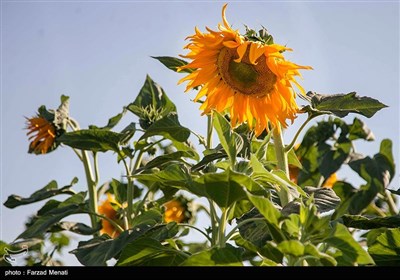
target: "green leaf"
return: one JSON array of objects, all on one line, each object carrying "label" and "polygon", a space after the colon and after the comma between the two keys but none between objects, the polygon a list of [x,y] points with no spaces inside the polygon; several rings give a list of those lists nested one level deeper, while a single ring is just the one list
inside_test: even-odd
[{"label": "green leaf", "polygon": [[[186,61],[175,57],[164,56],[161,56],[157,57],[151,57],[158,60],[159,61],[169,69],[174,71],[177,72],[178,72],[178,67],[184,66],[188,64]],[[191,73],[196,69],[188,68],[187,69],[183,69],[178,73]]]},{"label": "green leaf", "polygon": [[193,159],[196,155],[194,152],[190,151],[176,151],[178,152],[174,152],[167,154],[161,155],[155,158],[148,162],[145,166],[141,168],[141,170],[150,169],[156,167],[161,168],[163,165],[168,164],[174,164],[178,162],[185,163],[185,161],[181,158],[191,158]]},{"label": "green leaf", "polygon": [[353,123],[349,128],[349,140],[363,139],[367,141],[372,141],[375,139],[374,135],[370,129],[366,126],[366,124],[359,119],[358,118],[354,118]]},{"label": "green leaf", "polygon": [[347,141],[336,145],[329,150],[325,152],[323,156],[319,159],[319,170],[321,175],[326,179],[327,179],[334,173],[340,169],[340,168],[349,156],[350,152],[352,148],[352,143],[349,141]]},{"label": "green leaf", "polygon": [[277,247],[283,254],[290,255],[295,257],[299,257],[304,255],[305,251],[305,247],[304,246],[300,241],[296,240],[284,240],[277,245]]},{"label": "green leaf", "polygon": [[100,224],[95,228],[90,227],[85,224],[81,223],[73,222],[68,222],[64,221],[53,225],[49,230],[49,232],[57,232],[66,230],[69,231],[79,234],[84,235],[93,235],[93,234],[101,229],[101,224]]},{"label": "green leaf", "polygon": [[383,108],[387,107],[387,106],[375,99],[368,97],[361,97],[357,96],[356,92],[352,92],[347,94],[341,94],[327,95],[317,94],[312,92],[308,92],[307,96],[311,98],[311,103],[314,109],[321,111],[329,112],[339,117],[344,117],[351,113],[355,113],[360,114],[366,117],[370,118],[378,111]]},{"label": "green leaf", "polygon": [[[250,242],[259,248],[264,246],[268,240],[271,240],[271,236],[269,232],[267,222],[263,218],[263,217],[255,207],[252,210],[245,214],[241,217],[237,219],[237,223],[239,226],[239,233],[246,241]],[[246,221],[250,219],[250,221]]]},{"label": "green leaf", "polygon": [[227,243],[225,248],[215,248],[195,254],[191,256],[183,262],[182,266],[242,266],[242,257],[241,257],[243,250],[236,248]]},{"label": "green leaf", "polygon": [[132,222],[132,227],[138,226],[142,224],[146,224],[152,226],[162,222],[162,215],[159,210],[151,209],[135,217]]},{"label": "green leaf", "polygon": [[58,204],[57,208],[47,209],[47,211],[37,218],[32,225],[31,225],[22,233],[17,238],[31,238],[39,236],[48,230],[54,225],[58,223],[62,219],[73,214],[86,213],[85,205],[83,202],[86,195],[84,191],[73,196],[65,201]]},{"label": "green leaf", "polygon": [[139,140],[139,141],[152,136],[158,135],[163,136],[169,139],[174,140],[181,142],[185,142],[189,138],[190,134],[190,130],[180,125],[178,118],[176,114],[171,113],[171,114],[161,119],[156,121],[149,127],[148,127],[146,131]]},{"label": "green leaf", "polygon": [[134,102],[128,105],[127,109],[136,115],[141,119],[150,123],[152,123],[158,119],[164,117],[173,112],[176,112],[176,107],[174,103],[170,100],[162,88],[156,83],[147,74],[145,82]]},{"label": "green leaf", "polygon": [[59,189],[56,181],[54,180],[50,182],[43,188],[35,192],[28,198],[23,198],[17,195],[10,195],[7,200],[4,204],[7,208],[14,208],[19,206],[33,203],[52,197],[57,195],[64,194],[73,195],[75,192],[70,189],[77,181],[76,176],[72,181],[70,185],[65,186]]},{"label": "green leaf", "polygon": [[229,123],[224,116],[223,116],[218,112],[214,110],[213,116],[213,120],[214,126],[219,137],[220,142],[225,151],[230,159],[231,163],[235,162],[236,156],[241,150],[243,146],[243,140],[240,135],[233,131]]},{"label": "green leaf", "polygon": [[93,238],[93,239],[86,241],[80,241],[77,249],[71,251],[83,265],[90,266],[102,266],[106,265],[106,261],[111,259],[117,256],[128,244],[141,237],[145,237],[147,233],[152,233],[154,235],[157,231],[162,230],[167,226],[165,225],[157,225],[152,227],[145,223],[132,228],[130,232],[126,231],[122,232],[116,239],[112,239],[107,235],[103,234],[102,236]]},{"label": "green leaf", "polygon": [[185,187],[191,184],[191,177],[188,173],[182,166],[178,164],[169,165],[164,169],[160,171],[154,171],[154,173],[146,173],[132,175],[139,180],[154,182],[158,182],[166,185],[180,187]]},{"label": "green leaf", "polygon": [[244,188],[251,190],[261,190],[261,187],[246,175],[232,171],[229,169],[220,173],[207,173],[199,177],[194,179],[192,184],[188,185],[187,188],[194,194],[212,199],[215,202],[222,208],[229,207],[235,202],[247,197]]},{"label": "green leaf", "polygon": [[400,263],[400,229],[398,228],[396,229],[389,229],[382,233],[376,238],[374,243],[369,247],[368,251],[373,258],[377,265],[386,266],[398,266]]},{"label": "green leaf", "polygon": [[225,152],[216,151],[214,152],[206,155],[196,164],[192,166],[191,170],[194,171],[198,171],[203,169],[210,163],[214,161],[219,159],[226,158],[227,156]]},{"label": "green leaf", "polygon": [[81,130],[65,133],[58,138],[57,141],[71,147],[76,149],[89,150],[95,152],[101,152],[112,151],[119,152],[119,144],[121,140],[122,135],[118,133],[106,130],[100,129],[89,129],[85,130]]},{"label": "green leaf", "polygon": [[368,183],[360,187],[359,191],[354,194],[349,209],[350,214],[358,214],[373,201],[378,193],[384,193],[385,189],[387,188],[395,173],[392,152],[391,140],[386,139],[381,142],[380,152],[376,154],[372,157],[353,156],[348,165],[361,176]]},{"label": "green leaf", "polygon": [[362,265],[372,264],[374,263],[370,255],[362,248],[358,242],[354,240],[353,236],[351,234],[345,226],[341,224],[336,224],[336,225],[330,236],[325,240],[325,242],[341,251],[336,253],[335,258],[337,261],[339,266],[348,265],[353,265],[357,264]]},{"label": "green leaf", "polygon": [[179,265],[187,259],[187,255],[175,249],[162,245],[159,241],[149,238],[141,238],[134,241],[127,245],[123,250],[117,264],[119,266],[175,266]]},{"label": "green leaf", "polygon": [[362,229],[372,229],[384,227],[389,228],[400,228],[400,215],[391,216],[387,217],[382,217],[370,218],[362,216],[350,215],[345,215],[342,217],[344,225],[348,227]]},{"label": "green leaf", "polygon": [[125,114],[126,113],[126,109],[124,108],[122,112],[114,116],[109,119],[107,125],[106,125],[102,127],[98,127],[95,125],[89,125],[89,129],[98,129],[109,130],[115,127],[120,121]]},{"label": "green leaf", "polygon": [[249,193],[247,195],[249,199],[264,217],[266,219],[268,230],[271,235],[275,241],[280,242],[286,239],[280,228],[279,221],[282,217],[280,212],[276,209],[272,202],[267,198],[263,197],[255,196]]}]

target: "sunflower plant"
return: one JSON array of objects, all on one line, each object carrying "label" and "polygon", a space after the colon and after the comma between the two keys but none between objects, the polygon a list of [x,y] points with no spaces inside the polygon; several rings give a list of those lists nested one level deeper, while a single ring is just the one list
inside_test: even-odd
[{"label": "sunflower plant", "polygon": [[[28,152],[42,156],[62,148],[70,148],[85,171],[86,191],[77,192],[73,187],[81,182],[75,177],[62,188],[54,180],[28,197],[10,195],[3,205],[13,208],[45,200],[45,204],[27,221],[25,230],[10,245],[2,242],[0,246],[15,250],[26,246],[31,248],[26,265],[44,265],[61,264],[53,255],[69,244],[68,232],[86,236],[71,253],[84,265],[151,266],[331,266],[399,265],[400,218],[396,200],[400,192],[388,189],[395,172],[391,140],[383,139],[379,151],[370,157],[356,152],[356,141],[374,141],[374,135],[362,120],[356,117],[349,123],[341,119],[350,114],[358,114],[368,118],[387,106],[372,98],[358,96],[355,92],[323,95],[312,91],[306,92],[296,79],[301,76],[300,71],[313,69],[287,60],[284,54],[292,49],[278,44],[264,27],[258,32],[246,26],[244,34],[233,28],[226,19],[227,4],[222,7],[222,21],[216,30],[207,27],[205,33],[196,28],[180,58],[167,56],[153,57],[182,77],[177,79],[178,83],[186,83],[186,91],[196,91],[195,99],[207,124],[207,132],[204,136],[180,124],[177,108],[164,91],[150,76],[146,76],[143,86],[135,99],[110,119],[106,125],[83,128],[69,113],[69,96],[61,96],[61,105],[56,109],[39,108],[37,114],[25,122],[30,143]],[[112,153],[124,174],[100,183],[99,159],[103,153]],[[338,174],[345,165],[365,181],[362,185],[354,185]],[[284,139],[284,134],[300,113],[308,117],[291,139]],[[68,221],[74,214],[86,214],[90,219],[90,226],[81,221]],[[320,118],[306,132],[304,127],[316,118]],[[127,126],[117,129],[122,119],[129,121]],[[1,264],[10,265],[2,252]],[[56,200],[57,195],[67,195],[66,200]],[[213,134],[218,135],[219,143],[213,143]],[[194,231],[202,237],[192,238]]]}]

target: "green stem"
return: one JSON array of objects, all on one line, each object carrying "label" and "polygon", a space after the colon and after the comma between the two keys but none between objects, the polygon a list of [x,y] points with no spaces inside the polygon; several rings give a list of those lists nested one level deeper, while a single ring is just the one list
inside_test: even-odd
[{"label": "green stem", "polygon": [[[89,208],[92,213],[93,214],[89,214],[91,222],[92,227],[95,228],[97,227],[98,220],[96,216],[97,212],[97,180],[94,180],[92,169],[88,155],[87,151],[83,150],[79,153],[76,149],[72,149],[84,165],[85,174],[87,183],[89,198]],[[72,130],[75,131],[81,130],[77,121],[70,117],[68,123]],[[96,178],[98,178],[98,169],[96,171]],[[98,232],[93,235],[98,237]],[[97,168],[97,163],[96,161],[95,166],[96,170]]]},{"label": "green stem", "polygon": [[229,208],[227,208],[223,210],[222,213],[220,220],[219,227],[219,231],[218,244],[220,248],[224,248],[226,244],[225,231],[227,221],[227,217],[229,212]]},{"label": "green stem", "polygon": [[99,178],[100,175],[99,174],[98,158],[98,154],[95,152],[93,152],[93,165],[94,163],[95,182],[96,186],[98,184],[100,179]]},{"label": "green stem", "polygon": [[194,226],[187,224],[182,223],[178,223],[179,226],[185,226],[196,230],[206,237],[206,238],[211,244],[212,240],[205,232]]},{"label": "green stem", "polygon": [[[82,150],[82,160],[84,167],[87,183],[88,187],[89,199],[89,208],[92,213],[97,213],[97,194],[96,183],[94,179],[93,180],[93,175],[92,170],[88,156],[87,151]],[[91,224],[94,229],[97,225],[98,220],[95,214],[90,214]],[[94,235],[96,236],[99,234],[97,233]]]},{"label": "green stem", "polygon": [[285,152],[289,152],[292,149],[296,142],[301,132],[310,121],[316,117],[317,117],[316,115],[310,116],[310,114],[305,122],[304,122],[296,133],[290,144],[288,144],[285,148]]},{"label": "green stem", "polygon": [[122,233],[124,230],[121,226],[111,219],[104,215],[89,211],[87,213],[91,215],[93,215],[101,218],[106,220],[111,224],[117,229],[119,233]]},{"label": "green stem", "polygon": [[[285,146],[283,141],[283,137],[281,132],[281,128],[279,124],[273,129],[273,134],[275,151],[276,155],[278,168],[284,172],[289,179],[289,170],[288,165],[287,152],[285,152]],[[282,207],[284,206],[291,201],[291,196],[289,192],[285,189],[281,188],[279,192],[279,196],[281,201]]]},{"label": "green stem", "polygon": [[132,172],[130,169],[125,159],[122,156],[122,160],[126,170],[128,183],[127,186],[127,205],[128,203],[127,210],[127,217],[129,225],[129,227],[132,223],[132,216],[134,212],[133,209],[134,190],[134,186],[132,177],[132,173],[139,167],[143,157],[143,151],[140,151],[140,152],[133,167]]},{"label": "green stem", "polygon": [[386,199],[387,205],[388,203],[390,213],[393,215],[397,215],[399,212],[399,211],[396,206],[396,204],[393,199],[392,195],[389,190],[386,190],[385,193]]},{"label": "green stem", "polygon": [[208,200],[210,207],[210,214],[212,235],[211,240],[211,245],[212,247],[216,245],[218,230],[217,232],[218,226],[217,216],[216,213],[214,203],[211,199],[208,199]]},{"label": "green stem", "polygon": [[206,145],[207,149],[211,149],[212,147],[212,143],[213,125],[213,117],[212,113],[209,115],[207,115],[207,140]]}]

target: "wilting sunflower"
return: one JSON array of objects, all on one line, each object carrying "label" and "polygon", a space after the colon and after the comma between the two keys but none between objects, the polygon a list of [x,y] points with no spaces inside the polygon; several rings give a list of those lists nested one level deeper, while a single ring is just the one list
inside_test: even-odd
[{"label": "wilting sunflower", "polygon": [[37,117],[27,118],[27,124],[26,129],[29,130],[27,134],[31,142],[29,146],[29,152],[32,152],[36,154],[46,154],[53,146],[55,141],[56,133],[56,129],[53,123],[49,121],[45,118],[39,115],[35,116]]},{"label": "wilting sunflower", "polygon": [[165,208],[164,216],[164,220],[166,223],[173,222],[180,223],[189,221],[191,217],[191,213],[188,209],[187,202],[187,200],[183,198],[179,199],[174,199],[169,201],[163,205]]},{"label": "wilting sunflower", "polygon": [[[112,205],[117,203],[115,199],[111,194],[107,194],[107,198],[100,206],[99,204],[98,210],[99,214],[105,215],[108,218],[114,221],[118,224],[122,224],[117,212]],[[110,237],[114,238],[118,236],[119,235],[119,231],[108,221],[104,219],[102,219],[102,228],[100,231],[101,234],[107,233]]]},{"label": "wilting sunflower", "polygon": [[279,122],[283,127],[287,127],[286,120],[293,121],[298,111],[298,107],[295,101],[295,93],[292,86],[293,83],[304,95],[304,89],[295,81],[295,76],[301,76],[298,69],[313,69],[308,66],[301,66],[286,60],[281,53],[292,49],[276,44],[270,44],[271,40],[267,41],[253,36],[242,36],[237,30],[233,30],[227,21],[225,16],[226,4],[222,8],[222,18],[223,24],[218,25],[218,32],[207,28],[208,33],[202,33],[196,26],[194,35],[188,37],[190,43],[184,47],[190,51],[187,55],[181,56],[193,60],[179,69],[196,69],[178,82],[188,81],[186,91],[201,86],[200,90],[195,98],[195,102],[204,97],[206,97],[200,108],[206,115],[212,110],[222,112],[229,109],[232,126],[248,121],[249,128],[254,128],[257,135],[261,134],[264,129],[268,129],[268,123],[275,127]]}]

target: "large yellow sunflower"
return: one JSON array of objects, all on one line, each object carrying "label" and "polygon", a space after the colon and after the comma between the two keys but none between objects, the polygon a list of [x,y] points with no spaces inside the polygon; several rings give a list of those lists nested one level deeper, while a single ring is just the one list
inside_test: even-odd
[{"label": "large yellow sunflower", "polygon": [[286,120],[293,121],[298,110],[292,83],[304,94],[304,89],[295,81],[295,76],[301,76],[298,69],[313,69],[309,66],[300,66],[284,59],[282,52],[292,50],[277,44],[269,44],[260,40],[251,40],[246,36],[239,34],[238,30],[233,30],[227,21],[225,15],[227,4],[222,8],[222,16],[223,24],[218,25],[219,32],[206,28],[208,33],[202,33],[196,26],[194,35],[187,37],[191,41],[185,48],[191,52],[181,57],[193,60],[179,69],[196,69],[178,82],[188,81],[186,91],[201,86],[199,93],[195,98],[195,102],[205,96],[204,102],[200,108],[206,115],[213,110],[221,112],[229,109],[232,126],[245,122],[253,129],[258,136],[264,129],[268,129],[268,123],[275,127],[279,122],[283,127],[287,127]]},{"label": "large yellow sunflower", "polygon": [[29,151],[38,154],[46,154],[53,145],[55,140],[56,134],[56,129],[54,125],[43,117],[39,116],[35,116],[37,117],[27,118],[27,124],[26,129],[28,129],[29,140],[32,140],[29,147]]}]

